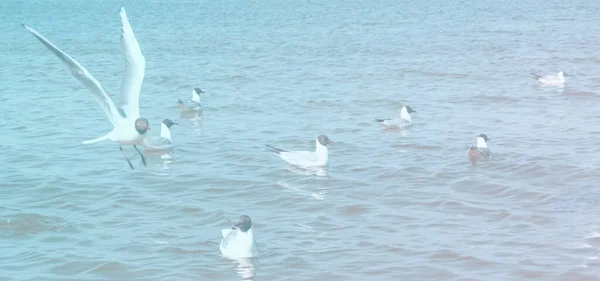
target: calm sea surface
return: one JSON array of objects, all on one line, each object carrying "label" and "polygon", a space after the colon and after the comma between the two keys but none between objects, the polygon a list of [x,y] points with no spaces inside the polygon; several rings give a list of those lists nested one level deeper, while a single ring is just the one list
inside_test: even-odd
[{"label": "calm sea surface", "polygon": [[[563,280],[600,280],[600,89],[600,6],[597,1],[365,1],[66,1],[0,0],[0,150],[0,280]],[[136,169],[131,171],[114,142],[105,142],[83,146],[81,141],[105,135],[112,127],[89,93],[55,57],[19,24],[29,24],[75,58],[93,74],[116,100],[124,67],[120,38],[119,6],[124,5],[147,62],[146,75],[141,94],[141,111],[158,135],[163,117],[178,122],[172,133],[176,148],[171,161],[152,156],[145,168],[133,148],[125,147]],[[261,256],[255,260],[233,261],[220,257],[220,229],[241,214],[251,215]],[[330,164],[327,173],[312,174],[295,171],[264,148],[265,143],[292,150],[312,150],[318,134],[325,134],[338,143],[330,145]],[[386,131],[371,119],[397,115],[404,102],[414,108],[413,127],[408,132]],[[193,87],[204,89],[202,116],[192,119],[181,118],[175,101],[190,98]],[[465,153],[479,133],[488,134],[492,160],[471,167]],[[528,74],[532,69],[544,75],[567,71],[566,87],[541,87]]]}]

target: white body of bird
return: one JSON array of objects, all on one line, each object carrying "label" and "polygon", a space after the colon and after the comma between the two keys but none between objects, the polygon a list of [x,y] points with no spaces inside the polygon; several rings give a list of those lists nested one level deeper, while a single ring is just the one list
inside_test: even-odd
[{"label": "white body of bird", "polygon": [[254,237],[252,229],[247,230],[249,231],[243,232],[238,229],[222,229],[222,234],[223,238],[220,244],[220,250],[223,256],[234,259],[248,258],[252,258],[258,256],[258,252],[255,244]]},{"label": "white body of bird", "polygon": [[315,142],[316,148],[314,152],[308,151],[290,151],[281,149],[268,145],[267,146],[268,149],[293,166],[302,168],[323,167],[328,165],[328,149],[327,145],[330,143],[334,143],[325,135],[320,135]]}]

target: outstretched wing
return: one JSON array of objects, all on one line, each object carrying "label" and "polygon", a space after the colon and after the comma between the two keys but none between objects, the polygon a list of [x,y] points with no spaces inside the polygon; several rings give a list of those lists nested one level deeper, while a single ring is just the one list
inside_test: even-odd
[{"label": "outstretched wing", "polygon": [[24,24],[21,25],[30,32],[52,52],[64,63],[73,76],[83,84],[94,96],[99,105],[105,112],[110,122],[115,126],[117,122],[121,117],[112,99],[107,94],[100,83],[81,65],[69,55],[57,47],[47,39],[32,28]]},{"label": "outstretched wing", "polygon": [[131,118],[136,119],[140,117],[139,104],[139,98],[141,87],[145,73],[145,59],[142,53],[139,45],[135,37],[124,8],[122,7],[120,11],[122,26],[121,41],[124,55],[126,62],[126,68],[121,87],[120,98],[120,105],[127,118]]}]

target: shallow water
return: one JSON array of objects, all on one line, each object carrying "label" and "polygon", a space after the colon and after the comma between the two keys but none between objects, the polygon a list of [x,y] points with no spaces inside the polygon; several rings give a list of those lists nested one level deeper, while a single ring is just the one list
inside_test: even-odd
[{"label": "shallow water", "polygon": [[[600,27],[596,1],[568,1],[480,3],[336,1],[176,1],[7,1],[0,2],[0,62],[0,82],[2,171],[0,175],[0,280],[237,280],[447,280],[600,280],[600,201],[597,118]],[[126,147],[136,169],[132,172],[113,142],[82,146],[81,141],[104,135],[111,126],[91,97],[49,51],[18,23],[31,25],[85,66],[115,98],[118,93],[123,69],[118,8],[124,5],[147,62],[146,78],[142,87],[141,111],[158,135],[160,121],[167,117],[179,122],[172,131],[177,148],[170,161],[153,156],[145,168],[133,148]],[[220,230],[241,213],[251,215],[262,255],[256,260],[236,262],[221,257],[218,249]],[[318,134],[326,134],[338,143],[331,145],[329,170],[315,174],[292,170],[263,147],[267,143],[286,149],[313,149]],[[408,132],[386,131],[371,119],[397,115],[404,102],[418,112],[413,115],[414,126]],[[180,119],[176,99],[189,99],[193,86],[204,89],[202,118]],[[490,160],[471,167],[465,153],[479,133],[487,133],[494,156]],[[569,74],[565,88],[540,87],[528,74],[533,69],[545,75],[564,70]]]}]

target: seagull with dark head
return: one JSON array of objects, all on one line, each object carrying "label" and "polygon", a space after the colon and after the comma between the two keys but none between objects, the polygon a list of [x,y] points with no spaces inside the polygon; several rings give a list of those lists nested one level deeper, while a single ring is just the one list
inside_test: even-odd
[{"label": "seagull with dark head", "polygon": [[173,150],[174,146],[171,137],[171,127],[177,123],[174,122],[169,119],[164,119],[161,124],[161,131],[159,137],[155,137],[149,136],[145,138],[142,142],[142,146],[146,152],[168,152]]},{"label": "seagull with dark head", "polygon": [[252,227],[252,221],[250,217],[246,215],[241,215],[238,222],[230,229],[222,229],[222,235],[223,237],[220,244],[220,250],[223,256],[234,259],[250,258],[258,256],[258,251],[254,239]]},{"label": "seagull with dark head", "polygon": [[328,145],[335,142],[331,141],[326,135],[319,135],[316,140],[316,148],[314,152],[310,151],[291,151],[280,149],[270,145],[266,145],[267,149],[277,155],[292,166],[303,168],[323,167],[328,165]]},{"label": "seagull with dark head", "polygon": [[192,92],[192,97],[190,101],[185,102],[180,99],[178,99],[178,107],[181,109],[182,113],[197,112],[201,111],[202,107],[200,98],[200,94],[205,92],[203,92],[200,88],[194,88]]},{"label": "seagull with dark head", "polygon": [[487,143],[489,140],[486,134],[480,134],[477,138],[477,145],[475,146],[471,146],[468,150],[467,156],[472,164],[473,165],[474,165],[480,160],[484,159],[488,159],[492,154],[487,145]]},{"label": "seagull with dark head", "polygon": [[121,145],[133,145],[142,158],[142,162],[146,165],[145,158],[137,147],[145,137],[147,132],[150,128],[148,120],[140,117],[139,102],[140,91],[145,72],[145,60],[127,17],[125,9],[121,8],[120,13],[122,26],[121,31],[121,43],[126,67],[121,86],[119,109],[103,87],[86,69],[69,55],[56,46],[35,30],[27,25],[22,25],[32,34],[62,62],[76,79],[80,81],[94,96],[97,102],[104,111],[113,126],[113,130],[101,137],[81,143],[88,144],[106,140],[118,142],[120,150],[125,157],[132,170],[133,166]]},{"label": "seagull with dark head", "polygon": [[404,105],[401,109],[400,115],[399,117],[383,119],[375,119],[376,122],[388,129],[404,129],[411,126],[412,122],[411,113],[416,112],[410,106]]}]

